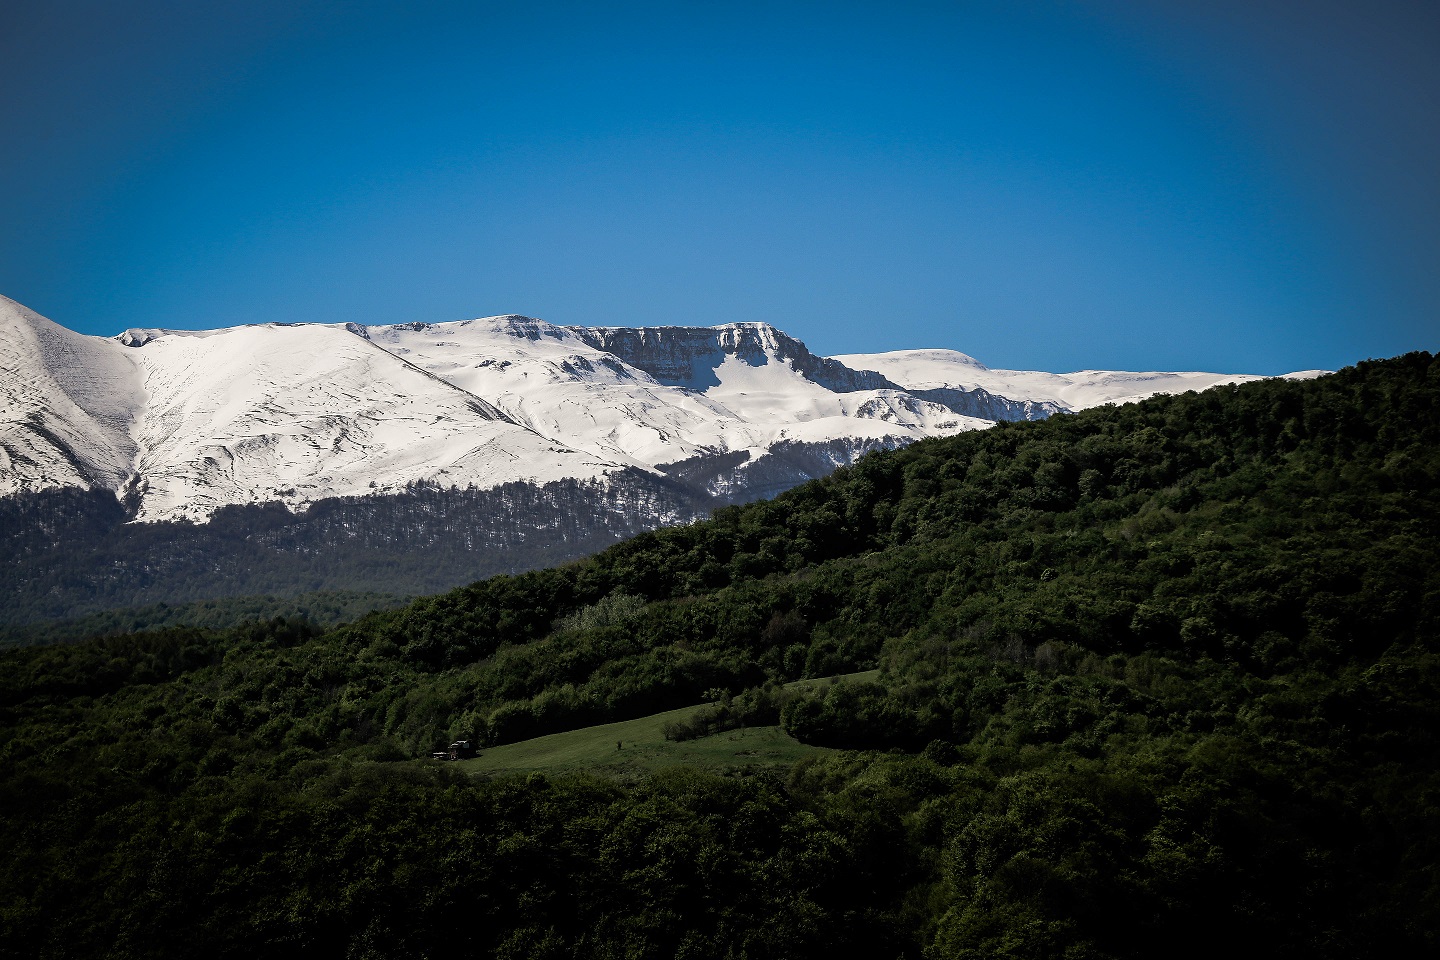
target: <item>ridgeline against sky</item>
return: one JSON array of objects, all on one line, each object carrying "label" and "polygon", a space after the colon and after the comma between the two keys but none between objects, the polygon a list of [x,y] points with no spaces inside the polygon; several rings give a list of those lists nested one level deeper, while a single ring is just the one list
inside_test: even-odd
[{"label": "ridgeline against sky", "polygon": [[72,2],[0,7],[0,291],[77,330],[110,335],[128,327],[202,328],[269,320],[387,323],[518,313],[579,325],[776,323],[823,355],[922,347],[954,347],[1000,368],[1210,369],[1272,374],[1437,346],[1440,303],[1440,8],[1425,2],[944,3],[614,4],[333,3],[260,0],[221,11],[208,4]]}]

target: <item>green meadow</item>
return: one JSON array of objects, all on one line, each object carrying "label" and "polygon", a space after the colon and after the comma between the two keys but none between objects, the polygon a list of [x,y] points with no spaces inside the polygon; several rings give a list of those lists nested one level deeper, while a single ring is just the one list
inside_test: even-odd
[{"label": "green meadow", "polygon": [[[671,766],[695,766],[717,771],[749,772],[763,769],[789,767],[803,758],[837,752],[829,748],[802,744],[777,725],[731,730],[708,737],[680,742],[665,739],[665,725],[687,719],[707,705],[699,704],[635,719],[603,724],[489,748],[476,758],[455,763],[455,767],[473,775],[488,776],[536,772],[555,774],[582,770],[625,780]],[[800,680],[786,685],[787,689],[822,688],[838,680],[868,681],[878,677],[878,669],[821,680]]]}]

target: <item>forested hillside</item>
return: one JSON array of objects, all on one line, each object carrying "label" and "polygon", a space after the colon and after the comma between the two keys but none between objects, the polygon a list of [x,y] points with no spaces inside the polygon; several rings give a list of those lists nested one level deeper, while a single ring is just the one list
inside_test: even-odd
[{"label": "forested hillside", "polygon": [[[297,515],[279,503],[224,507],[201,524],[183,520],[137,523],[110,491],[59,489],[0,499],[0,642],[73,631],[71,621],[119,611],[115,620],[138,614],[137,608],[162,604],[173,607],[215,599],[266,595],[290,599],[320,592],[368,593],[393,598],[439,592],[481,577],[530,569],[583,556],[662,523],[700,517],[703,498],[679,485],[633,470],[618,474],[605,484],[565,479],[547,484],[513,483],[482,491],[417,484],[399,494],[323,499]],[[385,599],[365,609],[389,605]]]},{"label": "forested hillside", "polygon": [[[702,518],[717,505],[746,503],[827,474],[869,449],[889,449],[896,441],[858,439],[820,443],[777,442],[758,460],[745,451],[694,457],[666,465],[659,474],[633,468],[614,472],[601,481],[566,479],[542,484],[517,482],[484,489],[418,482],[402,492],[322,499],[297,514],[278,501],[222,507],[201,524],[183,519],[136,523],[130,510],[107,490],[55,489],[0,498],[0,645],[74,636],[88,625],[142,623],[202,626],[217,624],[215,601],[269,596],[277,613],[325,608],[335,594],[349,594],[359,614],[395,605],[403,598],[436,593],[498,573],[518,573],[583,557],[643,531]],[[152,610],[162,604],[168,609],[162,618]],[[375,601],[361,608],[362,595]]]},{"label": "forested hillside", "polygon": [[278,618],[303,620],[317,626],[332,627],[353,621],[373,611],[406,605],[414,596],[355,591],[313,591],[289,596],[257,595],[193,601],[174,604],[160,602],[143,606],[100,611],[66,619],[5,626],[0,626],[0,646],[56,643],[182,626],[224,629],[244,624]]},{"label": "forested hillside", "polygon": [[[1307,382],[1268,381],[1019,423],[881,453],[767,502],[721,510],[711,521],[637,536],[584,562],[485,582],[329,631],[282,619],[227,631],[180,629],[6,652],[0,658],[1,953],[8,956],[683,957],[1200,957],[1243,946],[1270,956],[1357,957],[1429,954],[1440,948],[1440,654],[1440,360],[1413,353]],[[459,736],[492,745],[709,700],[716,704],[675,738],[776,722],[799,741],[844,749],[786,772],[678,770],[625,781],[580,775],[479,779],[419,757]],[[779,683],[879,666],[878,680],[785,690]]]}]

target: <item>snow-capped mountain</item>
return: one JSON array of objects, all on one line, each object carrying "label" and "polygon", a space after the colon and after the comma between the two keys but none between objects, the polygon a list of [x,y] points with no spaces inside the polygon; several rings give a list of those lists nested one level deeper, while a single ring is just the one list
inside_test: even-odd
[{"label": "snow-capped mountain", "polygon": [[521,316],[387,326],[270,323],[199,332],[130,329],[116,338],[84,337],[0,297],[0,495],[62,487],[113,490],[141,519],[206,518],[222,505],[280,501],[295,509],[325,498],[394,492],[416,482],[486,489],[513,482],[594,481],[635,469],[713,493],[766,495],[851,461],[869,450],[986,426],[1000,419],[1032,419],[1096,404],[1253,378],[1214,374],[1038,373],[990,370],[966,355],[937,349],[822,359],[768,323],[735,323],[716,327],[607,328],[563,327]]}]

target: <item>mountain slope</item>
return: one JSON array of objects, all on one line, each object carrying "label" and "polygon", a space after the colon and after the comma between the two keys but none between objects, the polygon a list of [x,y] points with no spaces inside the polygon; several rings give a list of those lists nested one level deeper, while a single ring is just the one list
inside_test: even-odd
[{"label": "mountain slope", "polygon": [[132,335],[132,351],[142,372],[147,408],[136,432],[140,450],[135,488],[140,520],[182,516],[201,520],[225,504],[278,501],[294,506],[330,497],[392,492],[417,481],[442,479],[459,486],[495,487],[508,482],[598,477],[617,464],[567,447],[510,418],[492,404],[337,326],[268,324],[233,328],[197,335],[167,334],[140,341]]},{"label": "mountain slope", "polygon": [[6,298],[0,297],[0,434],[0,495],[58,486],[120,490],[131,474],[138,447],[131,433],[143,399],[140,371],[131,355],[117,342],[73,333]]}]

